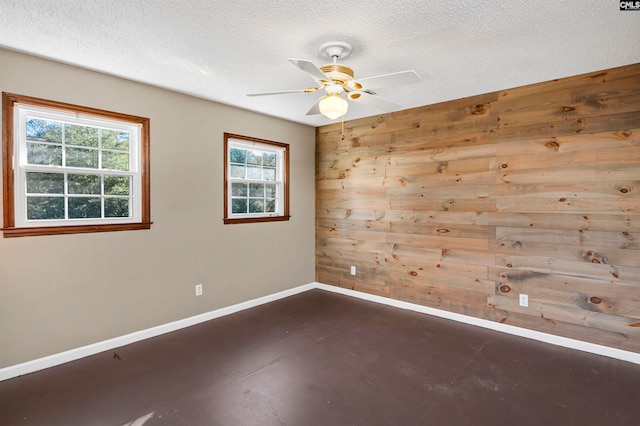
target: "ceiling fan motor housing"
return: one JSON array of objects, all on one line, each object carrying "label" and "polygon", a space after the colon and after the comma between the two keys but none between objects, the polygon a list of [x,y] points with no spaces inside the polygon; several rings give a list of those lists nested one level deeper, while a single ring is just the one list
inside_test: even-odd
[{"label": "ceiling fan motor housing", "polygon": [[352,69],[344,65],[339,64],[335,63],[336,64],[327,64],[320,67],[321,71],[325,73],[335,83],[342,85],[346,85],[352,81],[354,77],[354,73]]}]

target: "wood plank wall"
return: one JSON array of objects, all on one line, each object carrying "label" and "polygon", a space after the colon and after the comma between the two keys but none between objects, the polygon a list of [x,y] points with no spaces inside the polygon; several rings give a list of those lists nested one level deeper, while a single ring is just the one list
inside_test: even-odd
[{"label": "wood plank wall", "polygon": [[[344,123],[344,141],[339,123],[318,128],[316,147],[316,280],[320,282],[640,353],[640,64],[637,64]],[[529,307],[520,307],[518,297],[521,293],[529,296]],[[351,264],[357,267],[357,275],[350,275]]]}]

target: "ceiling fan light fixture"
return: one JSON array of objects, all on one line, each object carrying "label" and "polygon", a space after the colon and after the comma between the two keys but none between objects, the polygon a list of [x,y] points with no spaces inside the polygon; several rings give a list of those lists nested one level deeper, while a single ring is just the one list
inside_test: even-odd
[{"label": "ceiling fan light fixture", "polygon": [[332,120],[339,118],[345,115],[347,111],[348,107],[348,102],[344,99],[337,93],[330,93],[321,98],[319,102],[319,109],[321,114]]}]

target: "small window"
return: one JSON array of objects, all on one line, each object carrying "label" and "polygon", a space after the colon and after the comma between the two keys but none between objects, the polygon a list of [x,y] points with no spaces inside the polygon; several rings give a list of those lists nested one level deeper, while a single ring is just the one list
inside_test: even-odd
[{"label": "small window", "polygon": [[148,139],[149,119],[11,94],[3,93],[3,153],[4,237],[142,229],[150,228]]},{"label": "small window", "polygon": [[225,199],[224,214],[224,224],[273,221],[289,220],[289,189],[288,185],[289,145],[281,143],[225,133],[224,138],[225,165],[224,170],[225,179],[224,194]]}]

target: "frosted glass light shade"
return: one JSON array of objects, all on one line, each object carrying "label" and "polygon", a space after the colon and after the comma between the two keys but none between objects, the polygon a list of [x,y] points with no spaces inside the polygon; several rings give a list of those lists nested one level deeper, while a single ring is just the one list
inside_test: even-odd
[{"label": "frosted glass light shade", "polygon": [[348,106],[348,102],[344,99],[338,94],[327,94],[320,100],[319,105],[320,112],[325,116],[330,119],[335,119],[343,116],[347,112]]}]

